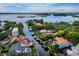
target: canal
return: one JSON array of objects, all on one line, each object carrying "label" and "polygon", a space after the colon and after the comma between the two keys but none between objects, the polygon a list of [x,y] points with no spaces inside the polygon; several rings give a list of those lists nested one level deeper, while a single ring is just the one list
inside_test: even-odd
[{"label": "canal", "polygon": [[24,33],[26,37],[27,38],[35,44],[35,47],[38,52],[39,56],[49,56],[49,53],[44,50],[44,48],[42,48],[40,44],[34,39],[31,33],[28,28],[27,24],[23,23],[24,28],[23,29]]}]

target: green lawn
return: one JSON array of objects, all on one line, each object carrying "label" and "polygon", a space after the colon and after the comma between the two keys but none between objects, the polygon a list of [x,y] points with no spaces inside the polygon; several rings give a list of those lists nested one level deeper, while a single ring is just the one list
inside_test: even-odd
[{"label": "green lawn", "polygon": [[32,56],[37,56],[37,54],[38,56],[37,51],[35,47],[32,47]]}]

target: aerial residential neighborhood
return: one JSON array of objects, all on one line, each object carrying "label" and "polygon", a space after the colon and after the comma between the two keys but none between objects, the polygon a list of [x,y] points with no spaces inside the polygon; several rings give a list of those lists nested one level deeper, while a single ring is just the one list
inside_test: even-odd
[{"label": "aerial residential neighborhood", "polygon": [[[39,4],[40,3],[36,4],[7,4],[3,5],[5,4],[0,4],[0,6],[4,7],[6,10],[1,11],[1,8],[0,11],[0,56],[79,56],[79,11],[78,13],[79,8],[79,4],[73,4],[75,3],[71,4],[70,3],[68,4],[64,3],[62,4],[60,3],[56,4],[58,3],[51,4],[53,3],[47,4],[49,3],[43,4],[44,3]],[[14,7],[11,7],[12,6]]]},{"label": "aerial residential neighborhood", "polygon": [[[79,37],[77,36],[74,36],[75,33],[75,35],[78,33],[76,32],[72,32],[73,30],[71,26],[72,25],[74,25],[75,23],[76,22],[78,21],[72,22],[74,23],[72,24],[65,22],[59,22],[57,23],[59,25],[57,25],[56,25],[56,23],[54,23],[50,22],[51,23],[45,22],[40,23],[42,22],[40,22],[41,20],[38,22],[31,20],[29,20],[28,23],[31,33],[32,32],[35,39],[35,40],[39,42],[43,48],[47,51],[49,51],[50,56],[51,55],[72,55],[70,54],[69,53],[68,51],[72,52],[70,51],[73,51],[72,48],[73,47],[78,44],[78,41],[73,41],[76,40],[75,38]],[[42,25],[43,26],[37,25],[35,24],[39,24],[38,23]],[[72,38],[72,34],[73,36],[74,39],[73,40]],[[76,25],[74,26],[77,26],[78,23],[76,23]],[[61,26],[63,27],[59,27],[60,24],[60,26]],[[71,27],[70,29],[69,26],[70,26]],[[78,29],[74,28],[76,30]],[[57,29],[56,27],[56,26],[57,26]]]},{"label": "aerial residential neighborhood", "polygon": [[[3,38],[3,41],[2,39],[0,43],[2,47],[3,48],[5,48],[5,50],[6,51],[2,52],[3,49],[2,48],[1,53],[3,53],[2,55],[5,55],[3,54],[8,55],[14,55],[12,54],[17,55],[26,55],[31,56],[32,54],[32,49],[34,50],[35,49],[30,47],[34,46],[33,45],[33,43],[28,40],[23,34],[19,34],[19,30],[18,27],[15,27],[10,30],[8,30],[7,29],[7,33],[6,32],[6,31],[3,31],[0,33],[1,35],[4,34],[9,34],[7,35],[8,36],[4,35],[6,37],[0,37],[1,38]],[[4,29],[4,26],[7,26],[8,23],[7,24],[5,23],[3,27]],[[33,50],[33,53],[37,53],[38,52],[34,52]],[[17,25],[19,25],[15,23],[17,22],[13,22]],[[11,27],[6,27],[8,28],[9,28]],[[8,22],[10,21],[6,21]],[[11,24],[12,24],[12,23],[11,22]],[[5,25],[5,24],[6,24],[7,25]],[[14,24],[13,23],[13,25],[14,25]],[[1,26],[2,26],[2,25],[1,24]],[[9,33],[9,32],[10,32],[11,33]],[[4,46],[2,46],[2,45],[3,45]]]}]

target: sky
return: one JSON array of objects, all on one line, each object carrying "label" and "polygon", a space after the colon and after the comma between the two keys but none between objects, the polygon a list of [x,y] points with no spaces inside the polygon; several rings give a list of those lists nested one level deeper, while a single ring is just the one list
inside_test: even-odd
[{"label": "sky", "polygon": [[28,12],[26,13],[33,12],[79,12],[79,3],[25,3],[27,4],[23,3],[0,3],[0,12]]}]

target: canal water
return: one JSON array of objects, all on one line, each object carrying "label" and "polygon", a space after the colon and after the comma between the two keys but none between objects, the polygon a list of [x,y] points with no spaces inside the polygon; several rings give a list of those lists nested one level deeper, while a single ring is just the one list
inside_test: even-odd
[{"label": "canal water", "polygon": [[[21,18],[17,18],[17,16],[29,16],[31,15],[21,14],[0,14],[0,20],[2,21],[7,20],[12,21],[16,21],[18,24],[19,22],[23,23],[24,27],[23,30],[25,34],[26,38],[27,38],[36,44],[35,45],[35,46],[40,56],[48,56],[49,55],[48,52],[46,52],[36,40],[32,37],[31,33],[28,29],[27,23],[26,25],[25,22],[26,21],[30,19],[36,19],[34,18],[29,17]],[[40,17],[38,18],[43,18],[44,20],[44,22],[58,22],[62,21],[67,22],[72,22],[76,20],[76,21],[79,20],[79,17],[75,18],[77,17],[67,16],[48,16],[46,17]],[[37,17],[36,16],[36,18],[37,18]]]},{"label": "canal water", "polygon": [[27,38],[31,40],[29,41],[32,41],[35,45],[35,47],[38,52],[39,56],[49,56],[49,53],[44,50],[44,48],[42,48],[40,44],[36,41],[32,35],[32,33],[28,30],[28,26],[24,23],[23,22],[24,28],[23,30],[26,37]]}]

